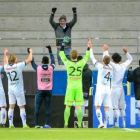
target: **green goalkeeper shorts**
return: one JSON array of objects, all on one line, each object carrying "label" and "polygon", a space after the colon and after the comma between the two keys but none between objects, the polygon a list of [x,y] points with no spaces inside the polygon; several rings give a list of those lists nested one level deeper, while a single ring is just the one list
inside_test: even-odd
[{"label": "green goalkeeper shorts", "polygon": [[75,106],[82,106],[84,103],[83,94],[82,87],[77,89],[67,88],[65,98],[65,103],[64,104],[66,105],[73,106],[73,102],[75,101]]}]

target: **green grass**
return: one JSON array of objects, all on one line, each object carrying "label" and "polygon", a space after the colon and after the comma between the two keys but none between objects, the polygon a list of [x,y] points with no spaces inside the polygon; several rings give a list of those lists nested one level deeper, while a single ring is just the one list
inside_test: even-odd
[{"label": "green grass", "polygon": [[0,128],[0,140],[138,140],[140,135],[140,129],[116,129],[118,128],[110,129],[112,128],[106,129],[94,129],[90,128],[86,129],[82,129],[74,128],[75,129],[67,128],[63,129],[61,128],[55,129],[57,128],[47,129],[38,129],[32,128],[28,129],[18,128],[11,129],[7,128]]}]

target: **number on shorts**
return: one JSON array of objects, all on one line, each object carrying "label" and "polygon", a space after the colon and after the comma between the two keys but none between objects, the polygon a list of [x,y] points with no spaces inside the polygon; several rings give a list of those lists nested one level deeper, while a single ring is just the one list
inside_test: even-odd
[{"label": "number on shorts", "polygon": [[[8,72],[7,75],[8,73],[11,81],[16,81],[20,79],[18,78],[17,77],[17,72],[15,71],[10,72],[12,73]],[[12,80],[11,74],[14,73],[14,78]]]}]

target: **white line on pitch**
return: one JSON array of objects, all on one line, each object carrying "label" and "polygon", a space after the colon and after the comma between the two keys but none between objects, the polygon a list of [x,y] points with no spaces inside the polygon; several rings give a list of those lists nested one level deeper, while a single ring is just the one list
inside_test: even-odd
[{"label": "white line on pitch", "polygon": [[124,128],[125,130],[130,131],[139,132],[139,131],[128,128]]}]

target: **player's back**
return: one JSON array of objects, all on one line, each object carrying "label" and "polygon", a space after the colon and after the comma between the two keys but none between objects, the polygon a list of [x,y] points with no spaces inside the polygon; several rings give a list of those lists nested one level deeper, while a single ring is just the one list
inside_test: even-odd
[{"label": "player's back", "polygon": [[67,87],[74,88],[82,87],[82,74],[83,68],[85,64],[83,59],[77,62],[78,61],[68,61],[67,68]]},{"label": "player's back", "polygon": [[110,90],[110,79],[112,76],[112,72],[113,70],[111,66],[109,65],[105,65],[98,63],[98,65],[97,63],[95,67],[98,69],[97,84],[96,90]]},{"label": "player's back", "polygon": [[126,69],[126,67],[124,65],[120,64],[114,64],[113,67],[113,73],[112,80],[111,84],[112,82],[111,86],[114,87],[122,87],[123,86],[122,83],[123,79]]},{"label": "player's back", "polygon": [[4,67],[8,80],[8,89],[11,90],[23,90],[24,88],[23,83],[22,68],[26,65],[25,62],[20,62],[22,63],[17,63],[10,65],[5,65]]}]

